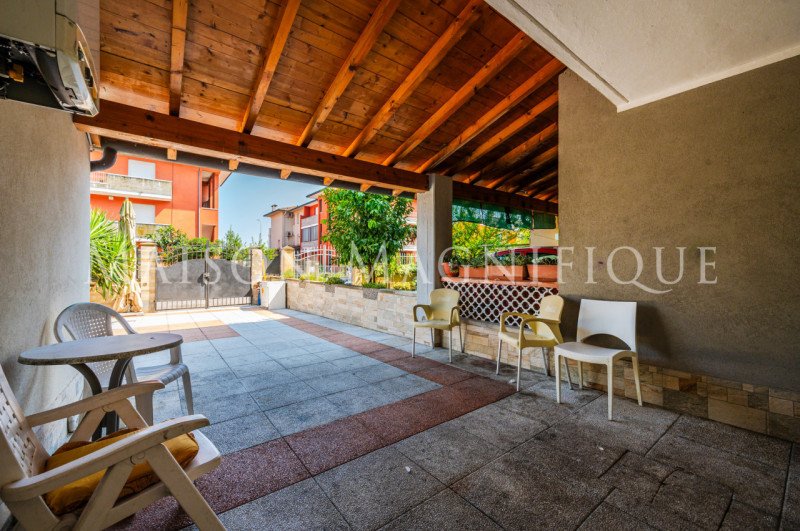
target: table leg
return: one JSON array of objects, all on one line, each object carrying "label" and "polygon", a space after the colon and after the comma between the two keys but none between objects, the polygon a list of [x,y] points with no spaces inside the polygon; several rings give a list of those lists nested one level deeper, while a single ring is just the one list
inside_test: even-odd
[{"label": "table leg", "polygon": [[[87,382],[93,395],[96,395],[102,393],[102,387],[96,374],[85,364],[72,364],[72,367],[82,374]],[[93,434],[92,439],[96,440],[102,437],[102,429],[103,423],[101,423]]]},{"label": "table leg", "polygon": [[[108,389],[113,389],[121,386],[127,369],[131,361],[131,358],[122,358],[117,360],[110,375]],[[107,434],[113,433],[119,429],[119,420],[118,416],[114,411],[106,414],[105,422]]]}]

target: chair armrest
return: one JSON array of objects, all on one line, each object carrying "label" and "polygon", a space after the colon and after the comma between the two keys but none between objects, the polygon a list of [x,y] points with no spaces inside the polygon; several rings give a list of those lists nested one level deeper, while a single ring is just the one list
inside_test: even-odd
[{"label": "chair armrest", "polygon": [[531,317],[523,320],[520,326],[520,338],[522,338],[522,331],[528,323],[540,322],[548,326],[557,343],[563,343],[563,338],[560,331],[560,320],[548,319],[535,316],[529,316]]},{"label": "chair armrest", "polygon": [[94,452],[48,471],[7,484],[2,489],[2,498],[6,501],[21,501],[40,496],[55,489],[129,459],[136,458],[136,462],[141,462],[144,452],[168,440],[206,426],[210,424],[207,418],[201,415],[193,415],[170,420],[141,430]]},{"label": "chair armrest", "polygon": [[[506,332],[506,321],[508,318],[515,317],[519,318],[522,320],[533,318],[536,316],[519,312],[512,312],[506,311],[501,314],[500,323],[501,328],[501,332]],[[524,325],[519,328],[524,328]]]},{"label": "chair armrest", "polygon": [[413,312],[413,316],[414,322],[419,322],[417,314],[417,309],[422,309],[427,319],[429,320],[432,309],[430,305],[420,304],[416,304],[418,305],[414,305],[412,312]]},{"label": "chair armrest", "polygon": [[452,308],[451,307],[450,321],[450,326],[461,323],[460,322],[460,306],[457,305]]},{"label": "chair armrest", "polygon": [[93,410],[103,408],[112,404],[131,397],[149,394],[151,399],[154,392],[165,387],[163,383],[156,381],[145,381],[121,386],[60,407],[26,416],[26,419],[31,427],[37,426]]}]

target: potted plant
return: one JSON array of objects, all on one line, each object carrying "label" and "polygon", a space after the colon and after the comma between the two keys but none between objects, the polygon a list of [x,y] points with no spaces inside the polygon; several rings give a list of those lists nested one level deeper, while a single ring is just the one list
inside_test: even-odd
[{"label": "potted plant", "polygon": [[446,277],[458,277],[461,264],[460,259],[457,253],[452,253],[449,259],[445,261],[441,264],[443,275]]},{"label": "potted plant", "polygon": [[546,282],[555,282],[558,278],[558,261],[556,256],[552,255],[546,255],[534,259],[531,264],[526,265],[529,279],[533,281]]},{"label": "potted plant", "polygon": [[471,279],[485,279],[487,275],[487,269],[484,255],[481,253],[480,255],[474,254],[462,262],[459,271],[460,278]]},{"label": "potted plant", "polygon": [[525,277],[527,258],[525,255],[518,254],[513,251],[505,255],[498,257],[498,262],[501,264],[498,268],[506,279],[513,282],[519,282],[523,281]]}]

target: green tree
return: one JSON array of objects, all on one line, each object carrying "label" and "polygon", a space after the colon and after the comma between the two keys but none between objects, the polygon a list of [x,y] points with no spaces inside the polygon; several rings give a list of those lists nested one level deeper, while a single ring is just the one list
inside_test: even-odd
[{"label": "green tree", "polygon": [[228,260],[234,260],[241,257],[240,255],[243,248],[243,242],[240,236],[231,228],[229,228],[221,242],[221,258]]},{"label": "green tree", "polygon": [[415,235],[414,227],[406,221],[412,209],[411,199],[328,188],[322,193],[328,205],[327,231],[323,241],[330,242],[336,251],[339,263],[356,264],[364,269],[366,282],[375,282],[374,267],[381,258],[385,262],[399,252]]},{"label": "green tree", "polygon": [[527,244],[529,240],[525,239],[528,231],[519,231],[497,228],[472,222],[454,222],[452,231],[453,247],[453,261],[464,265],[481,266],[485,264],[485,256],[487,252],[517,244]]}]

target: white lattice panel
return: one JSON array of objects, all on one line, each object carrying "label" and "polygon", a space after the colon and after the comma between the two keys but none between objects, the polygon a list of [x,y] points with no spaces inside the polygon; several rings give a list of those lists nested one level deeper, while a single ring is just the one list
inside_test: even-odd
[{"label": "white lattice panel", "polygon": [[520,312],[537,315],[539,311],[539,303],[544,296],[558,294],[558,288],[537,287],[521,285],[460,282],[452,282],[444,281],[442,286],[459,291],[462,316],[469,319],[498,323],[501,315],[505,311]]}]

